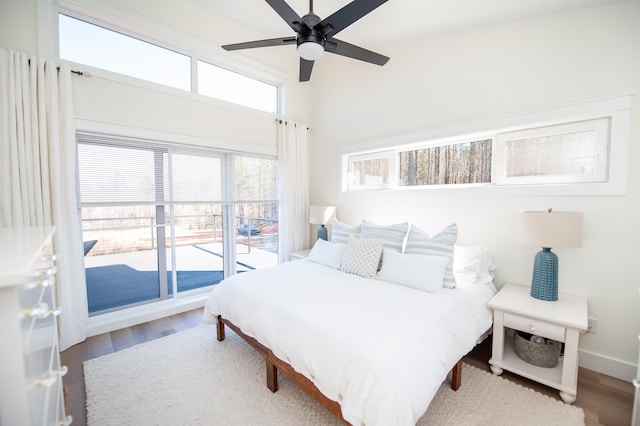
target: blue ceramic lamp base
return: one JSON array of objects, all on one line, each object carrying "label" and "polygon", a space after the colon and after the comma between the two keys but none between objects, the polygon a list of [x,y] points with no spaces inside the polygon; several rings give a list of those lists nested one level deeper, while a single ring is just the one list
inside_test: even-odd
[{"label": "blue ceramic lamp base", "polygon": [[548,301],[554,301],[558,300],[558,258],[556,254],[552,252],[550,248],[543,248],[542,251],[538,252],[535,257],[531,290],[531,296],[538,299]]},{"label": "blue ceramic lamp base", "polygon": [[322,239],[326,241],[328,241],[328,233],[327,229],[324,224],[321,224],[317,232],[317,239]]}]

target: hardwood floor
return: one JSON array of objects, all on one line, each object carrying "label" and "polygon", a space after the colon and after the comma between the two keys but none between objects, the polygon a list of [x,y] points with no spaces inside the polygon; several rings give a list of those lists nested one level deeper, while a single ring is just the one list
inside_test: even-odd
[{"label": "hardwood floor", "polygon": [[[84,361],[124,349],[131,346],[152,340],[202,324],[202,309],[197,309],[188,312],[97,336],[92,337],[81,343],[70,348],[62,353],[62,364],[69,366],[69,372],[63,381],[68,389],[67,414],[74,416],[73,426],[82,426],[86,424],[85,393],[82,365]],[[580,368],[578,383],[578,395],[575,405],[584,409],[587,426],[605,425],[610,426],[627,426],[631,424],[634,389],[631,383],[623,381],[585,369]],[[488,361],[491,354],[491,344],[489,338],[479,345],[465,358],[466,363],[490,372]],[[558,391],[504,371],[503,377],[559,400]],[[464,375],[461,383],[464,387]]]}]

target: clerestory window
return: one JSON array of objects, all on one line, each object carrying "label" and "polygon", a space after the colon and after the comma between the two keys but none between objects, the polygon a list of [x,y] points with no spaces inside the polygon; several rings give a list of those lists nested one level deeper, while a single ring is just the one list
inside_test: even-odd
[{"label": "clerestory window", "polygon": [[58,44],[59,58],[120,74],[183,90],[273,114],[277,113],[278,99],[278,86],[213,64],[192,54],[188,54],[173,46],[169,47],[141,39],[107,27],[98,25],[60,13],[58,23]]},{"label": "clerestory window", "polygon": [[[491,123],[471,134],[419,140],[408,140],[401,144],[395,143],[387,145],[379,141],[374,143],[381,148],[342,153],[341,187],[343,191],[410,188],[486,188],[542,194],[611,195],[623,194],[626,188],[626,176],[629,138],[630,96],[619,96],[531,114],[530,118],[518,116],[519,124],[497,120],[492,130]],[[570,115],[567,119],[554,118],[555,113]],[[540,116],[546,119],[539,124],[535,122]],[[576,119],[572,111],[585,116]]]}]

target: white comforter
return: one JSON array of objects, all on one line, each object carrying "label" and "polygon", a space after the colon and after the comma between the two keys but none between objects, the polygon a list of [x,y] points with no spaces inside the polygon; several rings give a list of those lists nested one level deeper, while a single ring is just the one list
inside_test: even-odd
[{"label": "white comforter", "polygon": [[239,274],[225,280],[214,287],[205,306],[204,319],[206,323],[216,323],[216,315],[221,315],[272,350],[274,354],[312,381],[325,396],[340,403],[343,417],[353,425],[414,425],[426,411],[431,400],[455,363],[473,348],[481,335],[490,327],[492,319],[487,303],[495,292],[494,284],[458,283],[458,288],[433,294],[398,285],[348,274],[305,260],[298,260],[273,267]]}]

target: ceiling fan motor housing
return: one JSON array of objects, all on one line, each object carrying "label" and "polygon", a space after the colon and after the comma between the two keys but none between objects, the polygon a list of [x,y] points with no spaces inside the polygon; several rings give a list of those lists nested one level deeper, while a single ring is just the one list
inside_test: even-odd
[{"label": "ceiling fan motor housing", "polygon": [[316,60],[323,54],[325,37],[318,29],[314,28],[321,20],[318,16],[312,13],[310,13],[302,17],[303,26],[303,30],[298,33],[297,38],[297,46],[299,54],[303,59],[310,60]]},{"label": "ceiling fan motor housing", "polygon": [[324,45],[325,36],[317,29],[313,27],[321,21],[320,17],[312,13],[308,13],[302,17],[302,21],[303,25],[301,25],[302,29],[298,32],[297,41],[297,45],[298,47],[303,43],[311,42],[319,44]]}]

